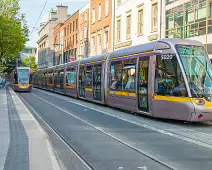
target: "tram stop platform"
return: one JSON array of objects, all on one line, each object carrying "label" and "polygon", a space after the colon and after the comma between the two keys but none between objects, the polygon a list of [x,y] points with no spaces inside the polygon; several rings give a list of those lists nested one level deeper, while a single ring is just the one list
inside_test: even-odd
[{"label": "tram stop platform", "polygon": [[0,170],[54,170],[60,169],[54,154],[53,148],[50,143],[47,136],[37,121],[29,111],[14,91],[9,87],[2,89],[0,87]]}]

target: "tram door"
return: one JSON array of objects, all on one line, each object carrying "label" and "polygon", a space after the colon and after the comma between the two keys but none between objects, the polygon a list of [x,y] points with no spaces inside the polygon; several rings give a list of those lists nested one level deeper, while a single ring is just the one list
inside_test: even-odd
[{"label": "tram door", "polygon": [[85,71],[85,66],[81,66],[83,67],[80,67],[79,72],[79,96],[81,97],[85,97],[85,80],[86,76]]},{"label": "tram door", "polygon": [[143,58],[139,58],[138,79],[138,108],[140,111],[149,112],[149,108],[148,91],[148,78],[149,62],[149,57],[141,57]]},{"label": "tram door", "polygon": [[98,65],[94,65],[93,80],[93,96],[94,100],[99,101],[103,100],[102,99],[101,94],[101,79],[102,81],[101,77],[102,69],[102,65],[100,64]]}]

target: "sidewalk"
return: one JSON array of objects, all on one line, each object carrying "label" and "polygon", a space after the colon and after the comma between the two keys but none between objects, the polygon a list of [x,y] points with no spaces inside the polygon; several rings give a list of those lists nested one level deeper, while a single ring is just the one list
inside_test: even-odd
[{"label": "sidewalk", "polygon": [[7,89],[0,89],[0,170],[58,170],[59,166],[54,154],[53,150],[49,142],[45,133],[35,118],[31,114],[14,91],[10,87]]}]

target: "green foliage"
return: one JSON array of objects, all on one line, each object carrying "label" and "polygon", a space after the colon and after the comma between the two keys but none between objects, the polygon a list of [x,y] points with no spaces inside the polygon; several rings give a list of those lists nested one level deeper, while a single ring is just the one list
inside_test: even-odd
[{"label": "green foliage", "polygon": [[36,72],[38,68],[38,64],[36,62],[36,57],[34,56],[30,56],[32,57],[27,58],[23,61],[22,65],[26,67],[30,67],[34,73],[35,72]]},{"label": "green foliage", "polygon": [[0,0],[0,52],[0,61],[1,63],[3,57],[6,61],[6,64],[4,64],[4,72],[7,72],[13,70],[16,64],[16,60],[19,56],[19,54],[24,48],[25,44],[28,39],[28,29],[26,24],[25,17],[24,15],[20,13],[19,0]]}]

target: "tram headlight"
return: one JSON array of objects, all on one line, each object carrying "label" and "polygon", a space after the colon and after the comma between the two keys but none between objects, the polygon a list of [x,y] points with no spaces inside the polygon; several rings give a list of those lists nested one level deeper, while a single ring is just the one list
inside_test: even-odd
[{"label": "tram headlight", "polygon": [[205,103],[206,102],[202,99],[195,99],[195,103],[198,105],[204,105]]}]

